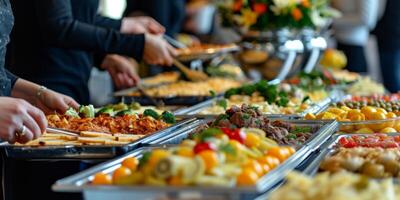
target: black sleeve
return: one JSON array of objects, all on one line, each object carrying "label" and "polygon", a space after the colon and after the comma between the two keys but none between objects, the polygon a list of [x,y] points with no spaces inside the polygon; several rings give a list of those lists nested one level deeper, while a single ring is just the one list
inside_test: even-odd
[{"label": "black sleeve", "polygon": [[18,77],[13,74],[7,70],[6,69],[6,74],[8,79],[10,79],[11,84],[11,88],[13,88],[18,78]]},{"label": "black sleeve", "polygon": [[119,20],[113,19],[99,15],[96,15],[95,21],[95,25],[105,28],[109,28],[114,30],[119,31],[121,27],[121,22],[123,21]]},{"label": "black sleeve", "polygon": [[134,35],[122,34],[115,30],[107,28],[100,27],[74,19],[71,8],[71,0],[37,0],[35,4],[37,12],[39,27],[43,33],[42,40],[50,45],[65,48],[78,48],[83,50],[101,53],[114,53],[129,56],[139,60],[142,58],[144,46],[144,34]]}]

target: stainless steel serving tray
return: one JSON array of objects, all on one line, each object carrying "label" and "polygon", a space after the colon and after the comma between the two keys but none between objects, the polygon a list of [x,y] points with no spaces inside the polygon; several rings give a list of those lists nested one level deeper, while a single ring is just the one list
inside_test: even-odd
[{"label": "stainless steel serving tray", "polygon": [[196,122],[196,119],[192,118],[193,119],[185,119],[169,127],[144,137],[140,139],[130,143],[123,145],[107,145],[95,146],[91,145],[75,146],[71,145],[61,146],[41,146],[37,147],[27,146],[19,146],[13,145],[6,143],[0,143],[0,150],[3,155],[8,158],[25,159],[38,159],[43,160],[50,159],[48,160],[57,159],[98,159],[113,158],[120,155],[138,148],[145,144],[153,144],[154,142],[164,138],[169,138],[170,134],[184,130],[191,127],[190,124]]},{"label": "stainless steel serving tray", "polygon": [[[215,117],[219,115],[217,114],[213,115],[213,114],[208,115],[198,114],[203,110],[213,106],[215,102],[221,99],[223,99],[223,97],[219,97],[211,99],[210,99],[190,107],[178,109],[173,113],[177,115],[184,118],[191,117],[204,118]],[[326,108],[332,101],[332,99],[331,98],[327,98],[319,102],[312,104],[311,107],[300,113],[296,114],[265,114],[270,118],[277,118],[296,119],[304,117],[307,113],[311,113],[315,114]]]},{"label": "stainless steel serving tray", "polygon": [[[346,137],[359,136],[369,136],[372,134],[335,134],[334,136],[325,143],[319,152],[317,156],[308,166],[303,172],[304,173],[312,176],[316,174],[318,172],[320,164],[325,158],[335,153],[337,149],[336,147],[340,138]],[[393,136],[397,136],[400,135],[400,133],[388,133],[387,135]]]},{"label": "stainless steel serving tray", "polygon": [[[140,157],[143,151],[149,150],[145,147],[138,149],[123,156],[81,172],[75,175],[57,181],[52,187],[54,191],[63,192],[83,192],[86,199],[99,199],[156,198],[163,197],[173,199],[179,199],[188,195],[197,199],[253,199],[261,193],[272,188],[282,181],[288,171],[293,170],[326,140],[330,137],[332,132],[337,128],[337,122],[331,122],[323,125],[310,140],[305,143],[298,151],[281,165],[260,179],[255,186],[249,187],[227,187],[187,186],[183,187],[161,186],[94,186],[88,184],[95,173],[99,172],[110,173],[117,168],[124,159],[131,156]],[[181,131],[172,136],[168,139],[159,141],[160,144],[174,144],[186,137],[199,126],[193,126],[191,130]],[[290,121],[299,125],[316,125],[316,122],[306,121]],[[195,122],[199,125],[205,123],[206,120]]]}]

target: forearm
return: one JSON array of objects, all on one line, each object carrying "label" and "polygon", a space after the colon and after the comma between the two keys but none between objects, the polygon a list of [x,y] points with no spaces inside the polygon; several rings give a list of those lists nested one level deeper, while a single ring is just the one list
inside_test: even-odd
[{"label": "forearm", "polygon": [[11,96],[16,98],[20,98],[25,100],[31,103],[33,103],[37,101],[39,96],[38,93],[40,90],[41,86],[32,82],[19,78],[16,82],[11,92]]}]

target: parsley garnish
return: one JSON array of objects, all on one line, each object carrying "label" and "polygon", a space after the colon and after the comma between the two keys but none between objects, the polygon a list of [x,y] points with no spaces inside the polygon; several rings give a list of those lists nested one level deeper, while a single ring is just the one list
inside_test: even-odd
[{"label": "parsley garnish", "polygon": [[201,141],[205,141],[207,138],[214,137],[220,134],[223,134],[221,130],[217,128],[209,128],[204,130],[198,135],[198,136]]},{"label": "parsley garnish", "polygon": [[226,110],[228,105],[227,100],[226,99],[223,99],[219,100],[216,102],[218,106],[222,107],[225,111]]},{"label": "parsley garnish", "polygon": [[139,161],[139,168],[145,165],[149,160],[151,156],[151,152],[145,152],[142,156]]}]

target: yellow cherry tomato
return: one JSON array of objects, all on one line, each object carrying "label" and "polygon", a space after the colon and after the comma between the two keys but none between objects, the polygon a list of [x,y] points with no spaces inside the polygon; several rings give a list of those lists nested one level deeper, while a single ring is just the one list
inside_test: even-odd
[{"label": "yellow cherry tomato", "polygon": [[273,156],[267,155],[257,159],[260,163],[268,164],[269,165],[271,169],[273,169],[279,165],[281,163],[279,159]]},{"label": "yellow cherry tomato", "polygon": [[218,165],[218,157],[217,153],[211,150],[206,150],[199,153],[198,156],[200,156],[204,162],[206,169],[207,172],[210,172],[214,167]]},{"label": "yellow cherry tomato", "polygon": [[236,177],[236,184],[239,186],[250,186],[255,185],[259,177],[256,172],[250,169],[246,168],[244,169],[243,169],[241,173]]},{"label": "yellow cherry tomato", "polygon": [[316,116],[312,113],[308,113],[303,117],[307,120],[315,120],[316,118]]},{"label": "yellow cherry tomato", "polygon": [[251,159],[247,161],[242,167],[243,168],[247,168],[251,169],[256,172],[258,176],[262,176],[264,171],[262,165],[257,161],[253,159]]},{"label": "yellow cherry tomato", "polygon": [[386,115],[384,113],[380,112],[373,112],[375,113],[371,113],[370,118],[370,120],[382,120],[386,119]]},{"label": "yellow cherry tomato", "polygon": [[254,133],[247,133],[246,136],[245,142],[244,142],[246,146],[251,147],[258,147],[260,144],[260,140],[261,140],[260,136]]},{"label": "yellow cherry tomato", "polygon": [[370,119],[372,115],[372,113],[376,113],[377,112],[375,107],[367,106],[366,106],[362,108],[361,111],[364,115],[365,115],[366,119]]},{"label": "yellow cherry tomato", "polygon": [[137,168],[139,163],[138,159],[134,157],[129,157],[131,158],[127,158],[120,164],[125,167],[126,167],[132,171],[136,171]]},{"label": "yellow cherry tomato", "polygon": [[266,155],[272,156],[278,158],[280,162],[281,162],[285,161],[288,156],[289,153],[287,149],[280,147],[274,147],[268,150]]},{"label": "yellow cherry tomato", "polygon": [[352,109],[346,106],[342,106],[339,108],[347,112],[351,110],[352,110]]},{"label": "yellow cherry tomato", "polygon": [[183,147],[178,147],[177,152],[176,150],[177,155],[185,157],[189,157],[190,158],[194,156],[194,153],[192,148],[191,147],[181,146]]},{"label": "yellow cherry tomato", "polygon": [[118,168],[113,172],[113,174],[112,178],[113,182],[119,182],[117,181],[132,174],[131,170],[129,168],[122,166]]},{"label": "yellow cherry tomato", "polygon": [[395,133],[398,131],[396,129],[389,127],[387,127],[379,131],[379,133]]},{"label": "yellow cherry tomato", "polygon": [[346,112],[346,111],[343,110],[339,108],[333,107],[330,108],[326,111],[334,114],[339,115],[340,115]]},{"label": "yellow cherry tomato", "polygon": [[289,155],[293,155],[296,151],[295,148],[294,148],[290,146],[285,146],[287,147],[283,147],[285,148],[289,151]]},{"label": "yellow cherry tomato", "polygon": [[356,131],[356,133],[362,133],[371,134],[375,132],[369,128],[365,127],[363,128],[362,128]]},{"label": "yellow cherry tomato", "polygon": [[376,111],[382,113],[386,115],[388,113],[385,109],[381,108],[376,108]]},{"label": "yellow cherry tomato", "polygon": [[94,185],[108,185],[112,184],[112,177],[109,175],[102,172],[98,173],[96,173],[91,183]]},{"label": "yellow cherry tomato", "polygon": [[388,112],[386,115],[386,118],[395,118],[398,116],[396,114],[392,112]]}]

